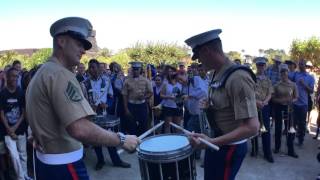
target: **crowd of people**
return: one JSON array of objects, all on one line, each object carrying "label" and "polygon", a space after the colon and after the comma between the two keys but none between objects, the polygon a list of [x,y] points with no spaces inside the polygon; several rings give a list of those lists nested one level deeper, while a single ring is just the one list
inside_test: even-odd
[{"label": "crowd of people", "polygon": [[[216,125],[209,120],[209,125],[214,130],[216,143],[222,147],[230,143],[236,146],[226,150],[225,154],[239,146],[239,152],[244,153],[232,177],[234,177],[240,166],[246,151],[246,143],[241,139],[218,139],[240,127],[244,128],[247,122],[248,128],[233,136],[251,136],[251,156],[257,156],[258,151],[259,138],[261,135],[264,157],[270,164],[274,162],[273,154],[281,152],[281,143],[282,135],[286,136],[286,154],[294,158],[300,157],[295,150],[295,138],[298,146],[303,146],[305,134],[307,130],[307,115],[312,110],[312,99],[319,100],[319,90],[314,93],[315,78],[307,71],[307,62],[303,59],[296,61],[289,60],[284,62],[278,57],[273,58],[273,64],[268,65],[268,59],[264,57],[256,57],[254,61],[256,71],[254,76],[251,70],[237,66],[251,73],[237,72],[239,76],[243,77],[240,82],[235,76],[230,76],[230,82],[237,82],[241,84],[224,82],[214,83],[216,78],[221,78],[225,75],[217,71],[208,71],[206,64],[194,63],[188,66],[183,62],[179,62],[177,67],[173,65],[160,65],[144,64],[138,61],[132,61],[129,70],[125,73],[119,63],[115,62],[108,64],[92,59],[86,64],[68,65],[70,71],[61,70],[56,72],[52,70],[58,77],[54,77],[49,70],[51,66],[57,69],[62,68],[56,64],[60,60],[52,57],[48,64],[38,66],[28,71],[22,68],[22,64],[17,60],[11,65],[4,68],[0,75],[0,96],[1,128],[0,151],[1,179],[11,179],[7,165],[13,166],[17,179],[31,179],[32,173],[31,167],[33,163],[37,164],[38,168],[44,168],[44,164],[54,164],[58,161],[48,158],[44,152],[51,154],[59,154],[62,149],[67,152],[72,151],[73,155],[84,151],[78,151],[78,142],[71,140],[66,136],[53,142],[48,141],[48,137],[58,137],[62,134],[69,134],[76,139],[80,139],[83,144],[93,144],[97,159],[95,170],[101,170],[105,164],[105,160],[102,149],[102,145],[108,145],[108,151],[113,165],[125,168],[131,168],[130,164],[121,159],[115,146],[119,144],[126,150],[134,150],[138,142],[136,138],[154,125],[163,120],[165,125],[156,133],[181,133],[170,126],[170,121],[196,133],[194,137],[201,137],[210,140],[209,136],[200,135],[204,130],[201,126],[201,117],[207,114],[211,120],[210,111],[204,111],[203,100],[208,98],[207,105],[215,110]],[[83,117],[90,117],[91,122],[95,122],[95,116],[101,116],[112,115],[120,118],[120,127],[116,130],[123,133],[103,135],[104,131],[81,120],[73,121],[83,125],[75,125],[63,116],[53,114],[51,118],[59,119],[66,129],[59,129],[59,132],[50,131],[46,126],[55,121],[43,120],[44,124],[27,121],[29,117],[35,117],[39,115],[38,111],[45,114],[53,113],[40,108],[47,105],[51,106],[57,114],[64,114],[64,110],[74,112],[74,114],[67,114],[68,118],[76,120]],[[57,43],[61,46],[65,34],[55,34],[56,29],[52,29],[52,35],[55,39],[54,43],[54,57],[60,57]],[[223,72],[236,64],[241,64],[238,59],[234,62],[225,60],[221,45],[220,52],[222,65],[218,69],[222,68]],[[32,157],[32,144],[27,142],[35,134],[41,147],[37,146],[37,158],[34,163]],[[217,166],[209,159],[215,156],[207,152],[204,168]],[[226,118],[226,113],[236,117],[237,122],[223,121],[218,120]],[[201,45],[220,49],[214,43],[221,44],[220,39],[216,36],[213,41],[220,40],[210,44]],[[256,116],[260,122],[260,132],[256,135],[254,120]],[[70,102],[76,104],[81,102],[81,107],[74,105],[59,109],[55,108]],[[198,45],[193,47],[190,39],[189,43],[194,51],[194,57],[200,52]],[[272,148],[271,133],[274,125],[274,148]],[[54,99],[41,99],[42,94],[48,94]],[[197,160],[201,158],[201,151],[199,150],[194,153]],[[33,76],[37,79],[33,81],[32,89],[27,87]],[[65,139],[73,142],[65,146],[59,146],[59,143],[65,143]],[[227,112],[238,104],[234,114]],[[49,83],[46,87],[38,86],[39,82]],[[219,88],[225,86],[227,90],[222,92]],[[59,88],[64,82],[66,89]],[[82,166],[76,162],[72,167]],[[93,133],[92,137],[83,132]],[[215,93],[209,91],[216,87]],[[39,109],[31,111],[36,105]],[[198,143],[197,139],[193,139],[193,143]],[[83,48],[88,48],[84,41]],[[136,135],[125,137],[124,134]],[[238,121],[237,118],[249,120]],[[72,80],[66,82],[66,77]],[[230,94],[236,97],[230,99]],[[101,137],[111,137],[105,140]],[[214,177],[208,174],[204,177]],[[88,130],[80,129],[85,126]],[[215,30],[215,34],[222,32]],[[66,35],[73,37],[72,33]],[[28,128],[28,122],[32,128]],[[87,105],[91,107],[86,110]],[[75,77],[78,82],[74,82]],[[59,98],[63,94],[63,99]],[[316,138],[319,132],[318,128]]]},{"label": "crowd of people", "polygon": [[[130,134],[140,135],[153,125],[163,119],[166,123],[159,133],[175,133],[174,129],[170,128],[169,121],[183,126],[190,131],[201,132],[199,116],[201,112],[199,101],[207,96],[211,72],[206,71],[201,64],[194,63],[186,68],[185,63],[179,63],[178,68],[172,65],[165,65],[157,67],[148,64],[144,69],[142,62],[133,62],[127,73],[123,72],[120,64],[113,62],[108,65],[92,58],[87,65],[79,64],[74,73],[82,88],[85,97],[98,115],[105,113],[115,115],[121,119],[119,131]],[[298,156],[294,150],[294,137],[290,133],[297,133],[298,145],[302,147],[307,127],[308,106],[312,106],[310,98],[314,88],[314,79],[306,70],[306,60],[298,61],[299,70],[296,70],[296,62],[286,60],[283,64],[280,59],[274,59],[274,64],[267,67],[267,59],[262,57],[255,58],[257,80],[256,85],[256,98],[260,122],[266,130],[260,131],[264,156],[268,162],[274,162],[272,154],[280,152],[282,135],[286,135],[288,155],[298,159]],[[36,71],[41,65],[29,71],[23,70],[21,64],[17,59],[11,66],[7,66],[1,73],[1,90],[0,94],[1,110],[1,167],[3,176],[8,172],[5,155],[9,153],[15,172],[21,177],[28,177],[27,168],[27,122],[25,116],[25,107],[24,96],[29,82]],[[130,164],[121,160],[115,147],[108,147],[108,151],[114,165],[130,169]],[[101,146],[94,147],[97,157],[96,170],[100,170],[105,164]],[[251,156],[258,156],[258,136],[251,139],[252,147]],[[271,132],[273,123],[275,127],[274,150],[271,153]],[[200,159],[200,151],[196,152],[196,157]],[[318,90],[315,99],[319,99]],[[295,132],[290,132],[290,128],[294,128]],[[318,138],[318,130],[315,138]]]}]

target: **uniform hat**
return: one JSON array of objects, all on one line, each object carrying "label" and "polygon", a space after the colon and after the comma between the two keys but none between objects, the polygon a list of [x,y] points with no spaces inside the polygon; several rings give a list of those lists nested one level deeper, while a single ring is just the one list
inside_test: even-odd
[{"label": "uniform hat", "polygon": [[142,63],[137,61],[133,61],[135,62],[130,62],[132,68],[142,68]]},{"label": "uniform hat", "polygon": [[307,67],[312,67],[313,65],[311,61],[308,61],[306,64]]},{"label": "uniform hat", "polygon": [[267,60],[267,58],[263,57],[256,57],[255,59],[254,57],[254,62],[257,64],[266,64]]},{"label": "uniform hat", "polygon": [[285,60],[285,62],[284,63],[288,65],[295,64],[296,64],[294,61],[290,60]]},{"label": "uniform hat", "polygon": [[[213,40],[221,38],[219,36],[219,34],[223,31],[220,29],[213,29],[215,30],[208,31],[191,37],[185,40],[185,43],[192,48],[193,52],[195,52],[194,50],[195,48],[200,46],[208,42]],[[196,53],[194,53],[192,57],[193,61],[194,60],[198,58]]]},{"label": "uniform hat", "polygon": [[281,64],[279,67],[280,72],[284,70],[289,71],[288,65],[286,64]]},{"label": "uniform hat", "polygon": [[90,22],[86,19],[78,17],[67,17],[59,20],[58,20],[51,25],[50,29],[50,33],[52,37],[55,37],[59,35],[68,35],[77,40],[81,41],[83,45],[85,50],[89,50],[92,46],[91,42],[87,39],[92,35],[92,26]]},{"label": "uniform hat", "polygon": [[273,58],[272,57],[273,60],[278,62],[282,62],[281,56],[277,55]]}]

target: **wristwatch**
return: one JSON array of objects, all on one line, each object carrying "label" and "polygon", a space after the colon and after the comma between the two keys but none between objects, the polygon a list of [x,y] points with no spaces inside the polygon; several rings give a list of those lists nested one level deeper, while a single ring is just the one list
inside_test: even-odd
[{"label": "wristwatch", "polygon": [[118,147],[122,147],[124,145],[126,138],[126,137],[122,132],[118,132],[117,134],[120,140],[120,142],[118,146]]}]

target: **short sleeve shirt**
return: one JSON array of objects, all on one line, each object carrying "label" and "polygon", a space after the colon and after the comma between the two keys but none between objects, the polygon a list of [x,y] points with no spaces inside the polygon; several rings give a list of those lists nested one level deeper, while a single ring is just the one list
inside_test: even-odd
[{"label": "short sleeve shirt", "polygon": [[[0,93],[0,108],[3,112],[9,126],[13,126],[17,123],[23,112],[24,108],[24,95],[22,90],[18,87],[17,88],[15,92],[11,92],[6,88],[3,89]],[[24,134],[26,131],[26,124],[24,119],[18,128],[15,133],[18,135]],[[8,134],[5,130],[4,135]]]},{"label": "short sleeve shirt", "polygon": [[79,84],[74,74],[60,64],[56,58],[51,57],[48,62],[43,65],[34,76],[29,85],[26,94],[26,112],[29,123],[35,137],[43,148],[45,153],[56,154],[72,152],[81,148],[81,143],[69,135],[66,130],[66,127],[76,120],[95,114],[87,101],[84,97]]},{"label": "short sleeve shirt", "polygon": [[255,90],[256,95],[256,99],[260,101],[264,101],[267,97],[267,96],[272,94],[273,92],[273,88],[271,80],[266,76],[257,76],[257,80]]},{"label": "short sleeve shirt", "polygon": [[145,95],[147,93],[153,93],[152,82],[147,79],[141,76],[137,77],[139,78],[135,78],[129,77],[129,78],[125,80],[123,90],[122,88],[122,93],[124,96],[128,96],[128,100],[140,100],[141,95]]},{"label": "short sleeve shirt", "polygon": [[[214,119],[218,126],[223,132],[225,134],[230,132],[239,127],[242,122],[242,120],[250,118],[257,117],[257,112],[255,94],[254,88],[255,84],[249,73],[242,70],[238,70],[231,74],[224,87],[220,88],[209,93],[209,96],[212,102],[210,106],[214,111]],[[222,68],[214,77],[213,81],[217,81],[221,79],[224,72],[230,67],[235,64],[229,62],[222,67]],[[208,121],[212,121],[212,119],[208,119]]]},{"label": "short sleeve shirt", "polygon": [[[286,99],[290,98],[294,99],[298,94],[298,90],[296,85],[295,83],[290,81],[288,82],[279,81],[274,87],[274,91],[273,98],[281,98]],[[286,105],[287,105],[287,102],[280,102],[281,104]]]}]

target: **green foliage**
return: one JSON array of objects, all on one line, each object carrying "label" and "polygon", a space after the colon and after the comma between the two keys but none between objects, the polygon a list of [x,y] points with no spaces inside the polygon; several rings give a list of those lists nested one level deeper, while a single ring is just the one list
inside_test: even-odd
[{"label": "green foliage", "polygon": [[259,53],[262,54],[264,54],[265,57],[269,59],[270,62],[274,57],[275,59],[275,56],[279,56],[283,59],[281,60],[288,60],[290,58],[289,55],[286,54],[285,50],[281,49],[274,49],[270,48],[266,50],[260,49],[259,48]]},{"label": "green foliage", "polygon": [[43,48],[45,49],[41,49],[32,54],[32,56],[26,59],[24,63],[23,62],[23,67],[28,68],[26,69],[30,69],[40,64],[42,64],[47,61],[49,57],[50,57],[52,53],[52,49],[50,48]]},{"label": "green foliage", "polygon": [[52,53],[52,49],[48,48],[43,48],[45,49],[41,49],[32,54],[32,56],[28,56],[20,54],[14,51],[8,51],[3,54],[0,55],[0,67],[3,68],[7,65],[11,65],[14,60],[18,60],[21,61],[23,68],[31,69],[37,65],[44,63],[50,56]]},{"label": "green foliage", "polygon": [[304,59],[305,59],[312,62],[314,65],[319,66],[320,64],[320,39],[314,36],[306,40],[302,40],[296,39],[292,42],[290,50],[291,54],[291,58],[295,60]]},{"label": "green foliage", "polygon": [[236,51],[228,51],[230,52],[226,53],[226,55],[229,59],[233,61],[233,60],[238,59],[242,60],[241,59],[241,53]]},{"label": "green foliage", "polygon": [[161,43],[157,42],[157,43],[148,42],[147,44],[137,43],[132,47],[125,49],[128,55],[133,61],[136,60],[143,62],[144,64],[148,64],[151,63],[156,65],[165,64],[172,64],[176,65],[180,61],[188,57],[188,50],[186,47],[182,47],[175,44]]}]

